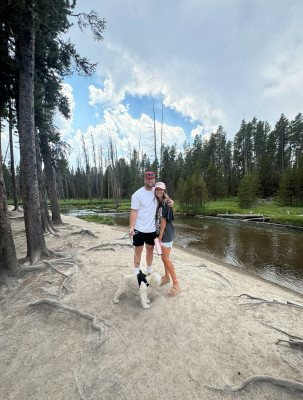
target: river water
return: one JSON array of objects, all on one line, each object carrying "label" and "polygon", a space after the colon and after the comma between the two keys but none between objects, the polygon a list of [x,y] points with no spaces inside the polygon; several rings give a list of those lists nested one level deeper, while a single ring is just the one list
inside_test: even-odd
[{"label": "river water", "polygon": [[[207,256],[232,265],[238,268],[290,289],[303,295],[303,230],[297,230],[266,224],[258,224],[227,219],[204,217],[206,218],[175,216],[175,223],[176,239],[173,243],[189,251]],[[126,227],[126,233],[129,225],[129,214],[107,214],[115,220],[116,225]],[[71,210],[68,215],[92,214],[97,212],[90,210]]]}]

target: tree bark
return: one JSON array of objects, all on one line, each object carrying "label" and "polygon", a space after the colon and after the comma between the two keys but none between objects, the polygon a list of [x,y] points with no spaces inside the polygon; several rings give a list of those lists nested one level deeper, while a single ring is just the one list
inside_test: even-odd
[{"label": "tree bark", "polygon": [[48,210],[47,201],[47,196],[44,181],[42,169],[42,160],[40,151],[39,144],[38,136],[36,136],[36,149],[37,167],[37,171],[39,191],[40,204],[41,214],[41,218],[43,230],[45,232],[49,232],[55,235],[55,231],[52,225],[49,214]]},{"label": "tree bark", "polygon": [[12,115],[11,98],[9,101],[9,140],[10,146],[11,166],[12,184],[14,203],[14,211],[18,211],[19,210],[17,194],[16,182],[15,167],[13,141],[13,119]]},{"label": "tree bark", "polygon": [[58,202],[57,193],[57,188],[56,181],[54,175],[51,156],[51,153],[49,145],[48,138],[45,132],[40,132],[40,139],[41,149],[45,170],[47,189],[50,200],[52,216],[52,222],[55,224],[62,224],[60,210]]},{"label": "tree bark", "polygon": [[35,144],[34,105],[34,74],[35,40],[34,15],[31,0],[25,0],[21,12],[19,60],[19,133],[20,149],[20,169],[22,184],[22,195],[27,243],[27,256],[33,264],[37,263],[41,255],[49,255],[45,243],[42,226],[39,198]]},{"label": "tree bark", "polygon": [[2,163],[1,140],[1,119],[0,122],[0,273],[5,270],[9,275],[17,275],[19,271],[19,266],[16,254],[10,222],[9,220],[7,204],[6,193],[3,174],[2,169]]}]

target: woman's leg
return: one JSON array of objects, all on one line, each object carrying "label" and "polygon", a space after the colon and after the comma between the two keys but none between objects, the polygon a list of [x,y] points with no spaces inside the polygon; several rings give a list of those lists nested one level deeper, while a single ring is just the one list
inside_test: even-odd
[{"label": "woman's leg", "polygon": [[[162,246],[162,260],[164,263],[165,270],[165,276],[171,276],[173,283],[174,286],[179,286],[179,284],[177,280],[175,271],[174,266],[169,257],[171,249],[172,248]],[[168,272],[169,274],[170,275],[166,275]]]}]

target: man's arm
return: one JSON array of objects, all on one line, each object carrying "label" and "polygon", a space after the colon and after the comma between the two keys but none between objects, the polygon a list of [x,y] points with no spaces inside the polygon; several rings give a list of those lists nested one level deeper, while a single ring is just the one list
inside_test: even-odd
[{"label": "man's arm", "polygon": [[173,207],[174,201],[171,199],[170,198],[167,202],[170,207]]},{"label": "man's arm", "polygon": [[137,218],[138,213],[138,209],[132,209],[130,215],[130,223],[129,236],[134,236],[134,228]]}]

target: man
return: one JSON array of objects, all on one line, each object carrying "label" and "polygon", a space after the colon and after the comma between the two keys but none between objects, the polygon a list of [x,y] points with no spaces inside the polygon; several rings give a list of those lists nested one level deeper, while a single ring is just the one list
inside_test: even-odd
[{"label": "man", "polygon": [[[146,249],[146,261],[147,269],[146,274],[150,276],[153,258],[154,240],[156,237],[155,216],[157,205],[154,192],[155,180],[155,176],[154,172],[146,172],[144,175],[144,186],[139,189],[132,195],[131,202],[130,224],[129,235],[133,237],[133,242],[135,249],[134,263],[135,269],[135,273],[138,274],[140,268],[142,251],[145,243]],[[173,200],[168,203],[171,207],[173,204]]]}]

